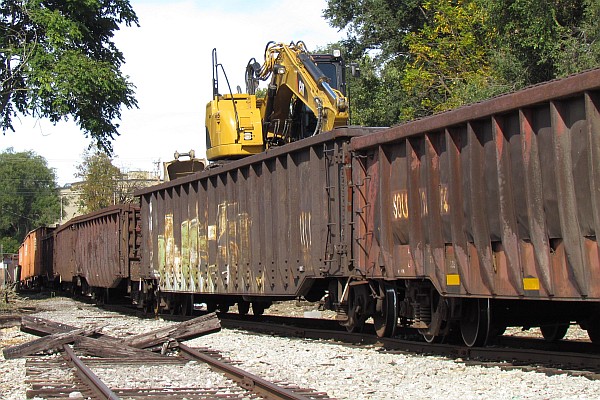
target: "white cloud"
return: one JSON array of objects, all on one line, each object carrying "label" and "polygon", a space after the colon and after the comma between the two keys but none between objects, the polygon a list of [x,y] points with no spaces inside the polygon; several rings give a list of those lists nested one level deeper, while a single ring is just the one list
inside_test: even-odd
[{"label": "white cloud", "polygon": [[[322,17],[322,11],[326,6],[326,0],[306,0],[302,2],[288,0],[251,2],[225,0],[219,1],[131,1],[140,21],[141,28],[123,27],[115,37],[117,47],[124,53],[126,60],[123,70],[136,86],[139,109],[123,110],[119,137],[113,143],[117,164],[131,170],[141,169],[152,170],[154,161],[171,159],[174,151],[185,152],[194,148],[199,155],[205,152],[204,109],[212,94],[211,50],[217,47],[219,62],[224,65],[233,89],[238,85],[244,88],[244,70],[249,59],[255,56],[260,63],[265,46],[268,41],[288,42],[302,40],[311,48],[340,40],[343,36],[328,25]],[[13,146],[16,150],[33,150],[48,159],[50,166],[56,168],[60,185],[71,181],[80,157],[88,142],[73,123],[62,123],[55,127],[50,122],[23,119],[23,124],[15,123],[16,133],[9,132],[0,138],[0,149]],[[225,88],[225,81],[221,80],[220,85]]]}]

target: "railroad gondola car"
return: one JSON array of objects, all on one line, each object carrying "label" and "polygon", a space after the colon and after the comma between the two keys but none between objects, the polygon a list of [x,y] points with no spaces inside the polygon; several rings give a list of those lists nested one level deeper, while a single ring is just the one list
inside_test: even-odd
[{"label": "railroad gondola car", "polygon": [[398,326],[416,328],[428,342],[460,336],[468,346],[484,344],[508,326],[539,327],[548,341],[562,338],[570,324],[577,323],[587,330],[593,342],[600,342],[600,250],[596,236],[600,226],[600,70],[595,70],[387,129],[343,127],[235,161],[215,163],[204,171],[136,192],[141,208],[123,204],[73,219],[54,231],[54,271],[63,286],[103,297],[109,288],[130,292],[134,302],[143,307],[189,314],[197,302],[223,310],[236,303],[240,313],[262,314],[272,301],[304,297],[309,300],[323,299],[325,306],[337,312],[339,322],[350,330],[359,330],[370,317],[379,336],[393,336]]},{"label": "railroad gondola car", "polygon": [[467,345],[483,344],[507,326],[540,326],[545,339],[554,340],[563,338],[570,323],[576,322],[586,329],[594,342],[600,341],[600,257],[597,233],[600,227],[600,70],[594,70],[402,125],[371,135],[352,139],[355,225],[354,236],[354,260],[361,273],[351,278],[358,283],[378,281],[379,291],[376,284],[350,286],[349,313],[359,325],[364,317],[363,310],[373,306],[373,296],[385,294],[374,315],[383,315],[383,324],[395,325],[397,316],[405,324],[419,329],[428,341],[441,339],[457,327]]},{"label": "railroad gondola car", "polygon": [[134,284],[130,283],[138,277],[139,261],[138,249],[140,241],[137,221],[139,208],[131,204],[121,204],[73,218],[56,229],[54,236],[53,267],[57,285],[72,292],[95,297],[104,302],[111,293],[122,295],[128,292]]},{"label": "railroad gondola car", "polygon": [[154,293],[163,305],[172,310],[187,312],[196,300],[224,309],[236,302],[241,313],[248,312],[250,303],[257,315],[274,300],[303,296],[314,301],[327,293],[327,305],[338,312],[338,320],[350,330],[361,329],[366,319],[372,316],[379,336],[392,336],[399,325],[417,328],[428,341],[436,341],[458,332],[468,346],[483,344],[509,325],[538,326],[549,340],[561,339],[570,323],[579,323],[595,342],[600,340],[600,262],[596,233],[600,227],[600,127],[599,108],[600,70],[596,70],[377,132],[359,128],[342,128],[209,169],[191,177],[138,191],[141,201],[142,252],[141,265],[144,292]]},{"label": "railroad gondola car", "polygon": [[44,249],[50,239],[46,238],[52,235],[54,228],[45,226],[34,229],[27,234],[19,248],[18,255],[19,275],[18,279],[19,285],[19,289],[25,289],[29,290],[34,289],[38,290],[44,287],[48,287],[52,280],[52,273],[51,264],[48,264]]},{"label": "railroad gondola car", "polygon": [[348,276],[351,263],[351,193],[342,191],[341,182],[350,177],[346,162],[349,158],[348,146],[351,136],[366,134],[369,130],[346,128],[319,135],[253,156],[211,168],[195,175],[140,190],[142,242],[141,250],[142,274],[147,286],[145,292],[159,294],[159,302],[170,311],[189,312],[192,304],[200,302],[223,310],[236,303],[243,314],[252,307],[254,314],[261,314],[272,301],[290,299],[301,296],[317,301],[328,287],[325,278]]}]

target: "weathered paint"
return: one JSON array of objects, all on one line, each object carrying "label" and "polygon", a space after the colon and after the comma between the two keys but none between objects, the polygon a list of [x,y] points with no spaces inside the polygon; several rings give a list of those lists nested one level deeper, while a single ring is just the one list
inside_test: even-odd
[{"label": "weathered paint", "polygon": [[347,183],[340,184],[350,157],[343,157],[344,147],[352,136],[366,133],[362,130],[339,129],[257,155],[206,170],[198,174],[139,191],[141,202],[142,228],[146,243],[156,243],[160,254],[142,249],[142,274],[158,278],[161,291],[192,292],[279,296],[299,296],[304,280],[332,276],[346,276],[352,265],[350,260],[352,207],[341,206],[339,192],[347,189]]},{"label": "weathered paint", "polygon": [[140,228],[137,226],[139,209],[135,206],[128,204],[108,207],[102,210],[73,218],[56,229],[54,233],[54,274],[60,277],[61,281],[70,282],[77,277],[83,278],[91,287],[114,288],[125,278],[132,276],[132,263],[139,262],[139,246],[141,242],[138,237]]},{"label": "weathered paint", "polygon": [[352,139],[351,146],[356,156],[353,161],[354,209],[357,216],[354,259],[371,277],[421,279],[430,279],[442,294],[508,298],[564,299],[569,300],[600,299],[600,251],[596,234],[600,229],[600,69],[427,118]]},{"label": "weathered paint", "polygon": [[20,277],[21,281],[27,281],[40,278],[52,279],[52,272],[51,263],[48,263],[44,243],[47,236],[52,234],[54,228],[46,227],[41,227],[29,232],[25,237],[18,251],[18,265],[20,265]]}]

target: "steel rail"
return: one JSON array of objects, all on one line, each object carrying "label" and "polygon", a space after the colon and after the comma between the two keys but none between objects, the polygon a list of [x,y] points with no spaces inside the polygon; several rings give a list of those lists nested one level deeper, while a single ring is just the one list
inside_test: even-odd
[{"label": "steel rail", "polygon": [[[224,328],[235,329],[241,329],[249,331],[291,337],[330,340],[352,344],[383,346],[387,351],[408,352],[418,354],[430,354],[452,358],[460,358],[464,360],[478,360],[492,363],[503,362],[525,366],[533,366],[540,365],[546,369],[558,366],[564,370],[586,372],[588,379],[600,379],[600,354],[595,351],[591,343],[583,343],[564,341],[553,343],[548,343],[541,340],[524,340],[520,338],[503,337],[499,338],[501,347],[475,347],[469,348],[462,345],[443,343],[428,343],[420,339],[420,335],[415,333],[410,334],[410,330],[403,331],[407,337],[412,336],[419,339],[414,340],[397,338],[378,338],[374,333],[371,324],[365,326],[367,333],[351,333],[344,330],[333,329],[333,323],[319,325],[310,318],[305,324],[303,318],[263,316],[260,321],[239,318],[238,316],[228,319],[229,315],[223,314],[221,318],[221,323]],[[529,346],[525,348],[516,347],[522,345]],[[540,348],[535,348],[536,343]]]},{"label": "steel rail", "polygon": [[118,400],[119,398],[105,383],[100,380],[98,376],[94,374],[92,370],[84,364],[82,360],[73,352],[69,345],[65,344],[63,348],[71,362],[75,365],[79,376],[92,390],[96,394],[101,398],[105,398],[111,400]]},{"label": "steel rail", "polygon": [[244,388],[257,394],[271,399],[292,400],[307,400],[310,398],[291,391],[241,369],[218,360],[200,352],[183,344],[179,343],[179,349],[192,358],[202,361],[214,368],[225,374]]}]

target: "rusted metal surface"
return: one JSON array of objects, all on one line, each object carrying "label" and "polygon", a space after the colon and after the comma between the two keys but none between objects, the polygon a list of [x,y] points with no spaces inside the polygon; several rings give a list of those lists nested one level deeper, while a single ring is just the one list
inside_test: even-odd
[{"label": "rusted metal surface", "polygon": [[19,265],[21,266],[20,273],[20,280],[24,282],[32,282],[30,281],[41,279],[48,276],[48,271],[44,265],[44,251],[43,241],[47,235],[51,234],[54,228],[48,227],[41,227],[29,232],[24,239],[19,249]]},{"label": "rusted metal surface", "polygon": [[441,293],[448,295],[473,295],[489,297],[563,299],[600,299],[600,257],[596,234],[600,229],[600,69],[395,127],[370,135],[352,139],[351,144],[356,156],[353,160],[356,262],[369,277],[430,279]]},{"label": "rusted metal surface", "polygon": [[54,253],[54,234],[55,228],[50,229],[52,230],[47,230],[46,235],[42,239],[41,243],[42,249],[42,258],[41,262],[42,264],[43,274],[49,285],[51,286],[54,278],[54,265],[53,261]]},{"label": "rusted metal surface", "polygon": [[140,212],[137,206],[127,204],[112,206],[96,212],[73,218],[63,225],[56,229],[54,240],[54,273],[60,277],[61,281],[71,282],[76,277],[84,278],[88,285],[93,287],[114,288],[120,283],[121,279],[129,277],[132,264],[139,260],[139,253],[138,248],[140,241],[136,214]]},{"label": "rusted metal surface", "polygon": [[340,181],[349,178],[346,169],[347,146],[350,137],[366,133],[361,129],[348,129],[337,130],[278,148],[271,149],[261,154],[208,169],[198,174],[135,192],[141,197],[142,255],[142,275],[147,278],[158,278],[160,288],[165,291],[239,294],[277,296],[300,295],[312,279],[330,275],[344,276],[350,263],[351,201],[347,192],[341,193]]}]

